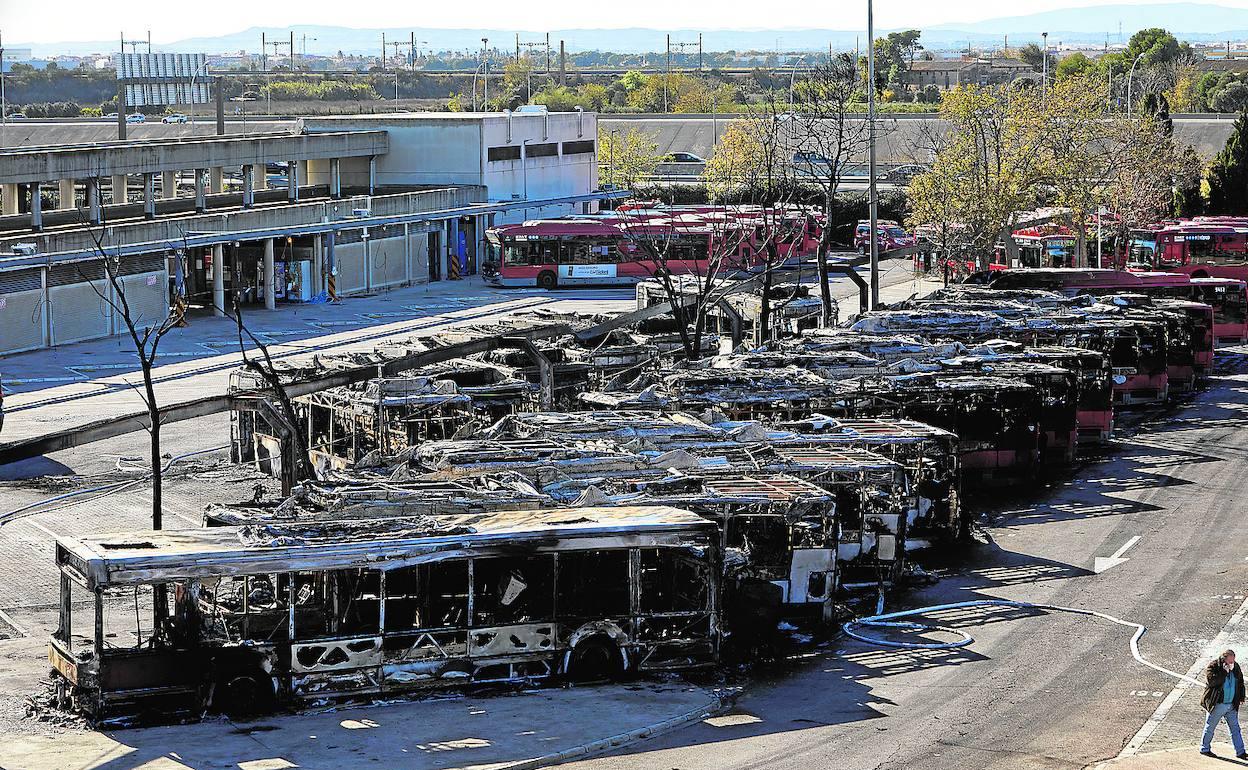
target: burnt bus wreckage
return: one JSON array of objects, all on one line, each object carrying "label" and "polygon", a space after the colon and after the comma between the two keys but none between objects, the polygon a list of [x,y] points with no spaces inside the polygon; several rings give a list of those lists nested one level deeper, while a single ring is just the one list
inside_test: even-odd
[{"label": "burnt bus wreckage", "polygon": [[[197,718],[211,708],[246,716],[278,705],[315,702],[337,695],[381,695],[463,683],[564,677],[590,680],[629,673],[710,665],[715,661],[721,635],[718,582],[720,551],[714,523],[668,506],[506,512],[328,523],[251,525],[172,532],[141,532],[57,542],[56,561],[61,574],[60,622],[49,651],[63,697],[100,724],[120,724],[149,718]],[[80,590],[95,600],[85,622],[78,617],[73,598]],[[156,621],[135,629],[129,619]]]},{"label": "burnt bus wreckage", "polygon": [[232,380],[233,459],[282,479],[282,497],[208,506],[202,530],[126,534],[58,542],[62,619],[49,651],[63,700],[105,723],[147,716],[191,719],[215,709],[241,713],[347,696],[362,697],[483,682],[599,678],[709,665],[772,634],[780,617],[820,624],[842,615],[856,599],[903,587],[922,548],[940,548],[969,534],[967,500],[991,483],[1017,483],[1060,472],[1085,445],[1110,439],[1116,409],[1160,403],[1202,386],[1213,366],[1210,312],[1205,304],[1121,295],[1068,297],[1050,292],[958,286],[823,329],[802,291],[775,292],[794,312],[773,314],[769,335],[750,325],[758,293],[719,303],[709,315],[697,359],[688,360],[677,321],[639,288],[640,312],[615,320],[543,313],[382,347],[368,354],[319,357],[304,367],[239,371]]}]

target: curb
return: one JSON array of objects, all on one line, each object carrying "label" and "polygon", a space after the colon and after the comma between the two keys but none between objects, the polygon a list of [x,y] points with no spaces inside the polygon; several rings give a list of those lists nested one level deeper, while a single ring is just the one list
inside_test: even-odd
[{"label": "curb", "polygon": [[561,751],[500,766],[502,770],[529,770],[563,762],[620,747],[674,730],[685,725],[714,716],[728,709],[731,705],[733,698],[716,696],[706,704],[661,721],[623,733],[577,745]]}]

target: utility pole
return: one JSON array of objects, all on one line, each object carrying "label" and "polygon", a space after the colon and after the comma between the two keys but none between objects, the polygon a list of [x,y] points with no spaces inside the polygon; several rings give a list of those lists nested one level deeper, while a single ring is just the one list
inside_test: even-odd
[{"label": "utility pole", "polygon": [[0,126],[7,126],[7,102],[5,94],[4,79],[4,52],[2,34],[0,34]]},{"label": "utility pole", "polygon": [[877,224],[876,150],[875,113],[875,71],[873,13],[873,0],[867,0],[868,70],[868,127],[869,149],[869,203],[870,251],[870,310],[877,310],[879,303],[879,258]]},{"label": "utility pole", "polygon": [[483,111],[489,112],[488,97],[489,58],[488,37],[481,38],[482,44],[482,53],[484,69],[483,88]]},{"label": "utility pole", "polygon": [[384,31],[381,34],[381,56],[380,67],[382,72],[384,72],[386,68],[386,41]]},{"label": "utility pole", "polygon": [[1045,102],[1047,97],[1047,86],[1048,52],[1047,40],[1048,32],[1041,32],[1043,41],[1042,50],[1042,106]]},{"label": "utility pole", "polygon": [[295,60],[296,49],[294,45],[295,35],[293,28],[290,33],[289,46],[289,57],[290,67],[293,72],[296,69]]},{"label": "utility pole", "polygon": [[565,41],[560,39],[559,44],[559,57],[560,81],[560,86],[566,86],[566,56]]},{"label": "utility pole", "polygon": [[698,70],[700,74],[703,70],[703,36],[701,32],[698,33]]},{"label": "utility pole", "polygon": [[[262,71],[267,72],[267,42],[266,33],[262,32],[261,64]],[[124,50],[124,41],[123,43],[123,52]]]},{"label": "utility pole", "polygon": [[550,35],[548,31],[545,35],[545,73],[548,77],[551,67],[551,58]]},{"label": "utility pole", "polygon": [[668,88],[671,71],[671,37],[668,33],[666,36],[665,73],[663,95],[663,103],[664,113],[668,113]]}]

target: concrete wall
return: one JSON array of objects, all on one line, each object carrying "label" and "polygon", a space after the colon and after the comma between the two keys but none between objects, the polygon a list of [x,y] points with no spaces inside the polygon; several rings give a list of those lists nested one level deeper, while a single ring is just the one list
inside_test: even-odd
[{"label": "concrete wall", "polygon": [[0,329],[4,330],[0,337],[0,354],[5,354],[44,347],[45,313],[45,293],[41,290],[15,292],[2,295],[3,305],[0,309]]},{"label": "concrete wall", "polygon": [[[713,151],[713,139],[718,142],[735,116],[694,115],[663,117],[647,115],[613,115],[600,117],[603,130],[621,130],[638,129],[652,136],[661,153],[690,152],[708,159]],[[878,156],[880,164],[928,163],[932,158],[927,148],[931,146],[930,134],[943,134],[948,128],[943,120],[931,115],[882,115],[877,125],[879,129]],[[1187,116],[1174,118],[1175,135],[1179,140],[1195,147],[1202,157],[1210,158],[1223,147],[1232,130],[1235,116],[1221,117],[1211,116],[1205,117]],[[865,164],[867,160],[865,148],[857,163]]]}]

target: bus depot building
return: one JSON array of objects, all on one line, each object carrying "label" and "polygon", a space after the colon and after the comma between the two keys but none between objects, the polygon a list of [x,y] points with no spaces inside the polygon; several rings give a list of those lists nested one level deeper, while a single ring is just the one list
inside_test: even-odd
[{"label": "bus depot building", "polygon": [[228,314],[235,305],[258,310],[290,302],[315,302],[476,274],[485,257],[485,232],[493,223],[597,211],[596,119],[592,113],[409,114],[310,119],[266,126],[280,129],[257,134],[4,148],[0,156],[0,296],[0,355],[113,335],[124,329],[111,307],[107,268],[118,278],[132,307],[149,322],[175,308],[187,314]]}]

